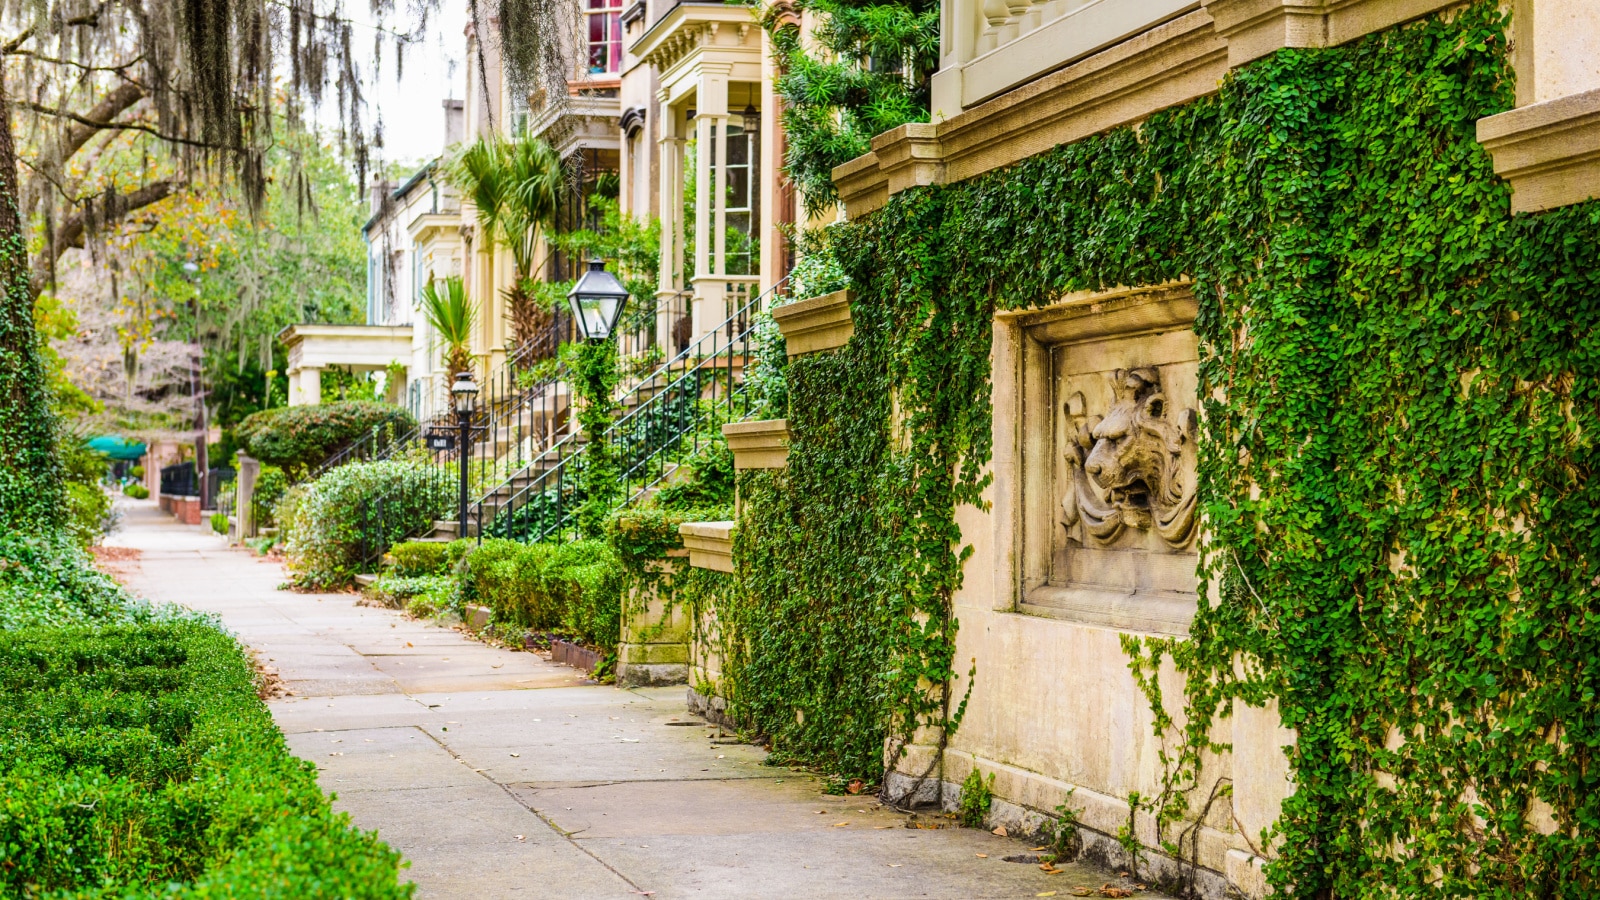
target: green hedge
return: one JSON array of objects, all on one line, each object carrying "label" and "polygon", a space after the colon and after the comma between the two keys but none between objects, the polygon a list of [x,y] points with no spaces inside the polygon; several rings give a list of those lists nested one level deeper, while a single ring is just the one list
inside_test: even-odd
[{"label": "green hedge", "polygon": [[232,639],[202,623],[178,622],[127,626],[32,629],[0,634],[0,896],[155,897],[409,898],[413,887],[398,884],[400,857],[371,834],[351,829],[346,815],[334,813],[316,783],[315,767],[292,756],[255,691],[251,666]]},{"label": "green hedge", "polygon": [[432,576],[445,574],[456,560],[460,559],[460,553],[452,557],[451,544],[432,541],[407,541],[390,547],[389,554],[393,562],[392,571],[394,575],[402,577]]},{"label": "green hedge", "polygon": [[379,555],[394,544],[431,529],[432,522],[449,512],[453,498],[451,483],[427,466],[396,460],[352,463],[337,467],[303,488],[303,493],[284,512],[283,521],[288,531],[286,551],[295,583],[304,587],[322,588],[348,585],[368,554]]},{"label": "green hedge", "polygon": [[469,551],[459,564],[462,603],[489,606],[495,623],[536,630],[561,630],[584,643],[610,649],[619,641],[622,597],[625,589],[624,572],[619,557],[603,540],[578,541],[562,545],[521,543],[502,539],[488,539]]},{"label": "green hedge", "polygon": [[253,456],[266,464],[280,467],[293,473],[301,473],[317,465],[353,442],[375,432],[392,437],[416,428],[416,421],[405,409],[389,404],[370,401],[341,401],[332,403],[271,409],[250,415],[236,427],[235,434]]}]

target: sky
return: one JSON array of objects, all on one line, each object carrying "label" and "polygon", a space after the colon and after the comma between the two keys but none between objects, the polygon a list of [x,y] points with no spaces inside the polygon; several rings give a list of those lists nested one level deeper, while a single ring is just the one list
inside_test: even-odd
[{"label": "sky", "polygon": [[[358,23],[355,38],[368,104],[365,124],[369,131],[381,119],[384,146],[380,154],[383,162],[421,163],[438,155],[444,147],[442,102],[447,98],[462,99],[465,93],[465,27],[468,16],[465,0],[442,0],[441,9],[430,18],[427,32],[421,43],[410,45],[405,54],[402,78],[396,80],[393,41],[386,41],[376,79],[373,75],[373,31],[365,2],[351,3],[344,8],[347,15]],[[337,125],[338,109],[324,108],[320,114],[326,125]],[[396,15],[395,24],[409,24],[403,12]]]}]

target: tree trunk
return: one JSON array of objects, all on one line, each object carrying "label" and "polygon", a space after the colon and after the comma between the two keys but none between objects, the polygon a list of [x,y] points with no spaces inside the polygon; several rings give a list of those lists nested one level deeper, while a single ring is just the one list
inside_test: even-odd
[{"label": "tree trunk", "polygon": [[16,150],[10,122],[10,100],[0,71],[0,533],[53,534],[59,526],[64,506],[62,472],[56,449],[57,436],[48,379],[39,351],[25,237],[19,206]]}]

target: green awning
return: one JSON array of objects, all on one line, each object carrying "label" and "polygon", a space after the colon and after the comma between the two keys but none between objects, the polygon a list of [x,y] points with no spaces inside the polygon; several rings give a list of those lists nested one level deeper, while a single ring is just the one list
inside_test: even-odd
[{"label": "green awning", "polygon": [[101,452],[113,460],[127,461],[138,460],[146,454],[146,445],[141,442],[131,441],[119,436],[99,436],[86,441],[88,448]]}]

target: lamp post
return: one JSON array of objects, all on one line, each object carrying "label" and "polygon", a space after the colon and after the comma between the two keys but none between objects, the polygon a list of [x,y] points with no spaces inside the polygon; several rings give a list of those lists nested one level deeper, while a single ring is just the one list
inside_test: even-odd
[{"label": "lamp post", "polygon": [[612,393],[617,383],[616,348],[609,340],[615,331],[629,294],[616,277],[605,271],[601,259],[594,259],[568,295],[578,332],[583,339],[574,360],[575,392],[584,401],[578,413],[580,428],[590,438],[586,448],[589,459],[581,477],[585,498],[578,512],[577,520],[580,533],[587,537],[598,536],[603,521],[617,492],[619,475],[616,469],[612,447],[604,437],[613,420],[615,405]]},{"label": "lamp post", "polygon": [[613,333],[630,294],[615,276],[605,270],[603,260],[594,257],[589,263],[588,269],[569,292],[568,298],[580,336],[589,341],[606,340]]},{"label": "lamp post", "polygon": [[467,522],[469,499],[469,462],[471,430],[471,420],[479,390],[470,371],[458,374],[451,388],[458,428],[459,490],[458,523],[458,538],[468,538]]}]

